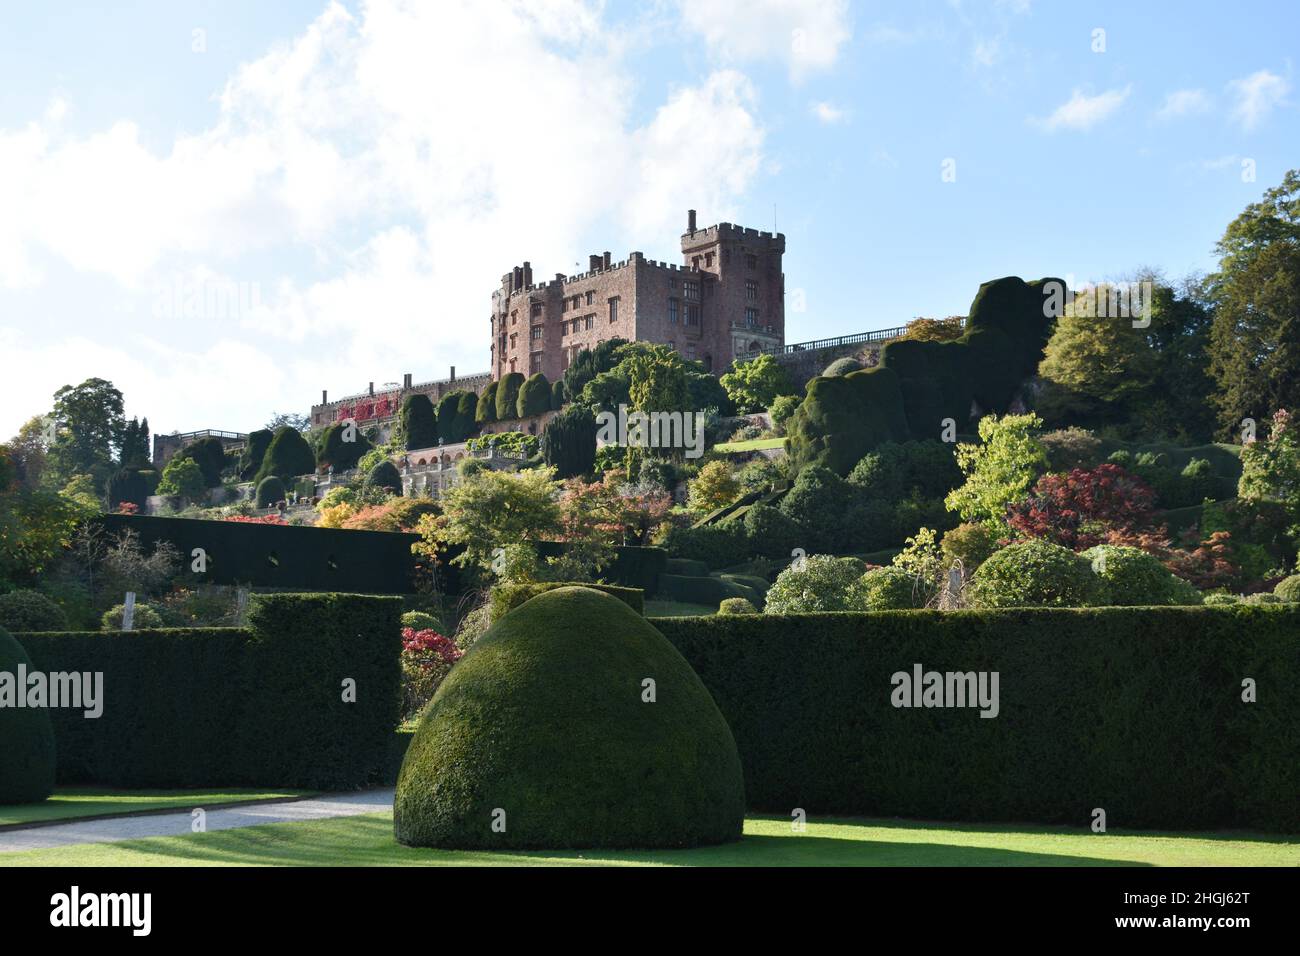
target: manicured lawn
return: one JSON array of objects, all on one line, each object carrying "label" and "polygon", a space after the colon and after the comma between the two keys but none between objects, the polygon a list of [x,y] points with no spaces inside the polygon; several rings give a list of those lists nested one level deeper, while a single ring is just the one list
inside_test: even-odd
[{"label": "manicured lawn", "polygon": [[219,805],[249,801],[306,796],[311,792],[290,790],[271,792],[253,789],[230,788],[218,790],[116,790],[92,787],[62,787],[52,797],[40,803],[17,805],[0,805],[0,826],[113,814],[170,809],[210,808]]},{"label": "manicured lawn", "polygon": [[73,866],[256,865],[516,865],[849,866],[1113,866],[1117,865],[1300,866],[1300,837],[1278,837],[1237,832],[1187,835],[1148,833],[1098,835],[1057,827],[937,824],[882,820],[810,821],[805,833],[794,834],[787,818],[754,817],[747,820],[744,839],[737,844],[678,851],[469,852],[411,849],[394,842],[390,812],[313,822],[288,823],[111,844],[81,845],[0,855],[0,865]]},{"label": "manicured lawn", "polygon": [[668,600],[648,599],[644,601],[644,616],[648,618],[663,617],[708,616],[716,614],[718,609],[716,606],[693,604]]},{"label": "manicured lawn", "polygon": [[714,446],[714,450],[722,454],[755,451],[783,447],[786,439],[779,438],[755,439],[732,443],[720,443]]}]

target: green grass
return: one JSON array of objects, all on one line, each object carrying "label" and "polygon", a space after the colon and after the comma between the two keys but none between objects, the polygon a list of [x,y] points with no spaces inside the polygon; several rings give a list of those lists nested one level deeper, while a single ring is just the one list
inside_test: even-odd
[{"label": "green grass", "polygon": [[393,840],[391,812],[311,822],[275,824],[198,834],[2,854],[0,860],[6,866],[128,866],[207,865],[390,866],[431,865],[515,866],[562,865],[818,866],[1300,866],[1300,839],[1237,832],[1192,834],[1112,833],[1103,835],[1052,827],[923,823],[885,820],[813,820],[803,834],[792,833],[788,818],[748,817],[742,842],[722,846],[672,851],[600,851],[470,852],[407,848]]},{"label": "green grass", "polygon": [[644,603],[644,614],[646,618],[664,617],[709,616],[717,613],[717,606],[687,603],[663,599],[647,599]]},{"label": "green grass", "polygon": [[752,439],[748,441],[720,443],[714,446],[713,450],[723,454],[747,452],[784,447],[785,438],[778,438]]},{"label": "green grass", "polygon": [[61,787],[48,800],[38,803],[14,805],[0,805],[0,826],[36,823],[93,816],[173,809],[208,808],[225,804],[306,796],[313,792],[292,790],[270,792],[256,789],[228,788],[217,790],[115,790],[96,787]]}]

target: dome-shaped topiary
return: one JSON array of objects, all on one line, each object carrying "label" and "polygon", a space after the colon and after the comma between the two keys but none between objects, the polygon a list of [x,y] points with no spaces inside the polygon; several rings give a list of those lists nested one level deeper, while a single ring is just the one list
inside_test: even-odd
[{"label": "dome-shaped topiary", "polygon": [[1066,548],[1039,539],[1003,548],[984,561],[975,573],[965,594],[975,608],[1034,607],[1087,607],[1105,603],[1105,589],[1102,581],[1093,571],[1089,561]]},{"label": "dome-shaped topiary", "polygon": [[1155,556],[1131,546],[1098,545],[1082,553],[1083,557],[1091,562],[1092,570],[1105,584],[1108,604],[1120,606],[1193,605],[1202,603],[1202,597],[1195,587],[1168,571]]},{"label": "dome-shaped topiary", "polygon": [[851,609],[866,611],[913,609],[923,607],[928,596],[924,585],[912,574],[902,568],[890,566],[871,569],[849,587],[846,593],[846,601]]},{"label": "dome-shaped topiary", "polygon": [[[132,624],[132,630],[160,628],[165,624],[162,617],[155,608],[148,604],[142,602],[134,605]],[[121,631],[125,612],[125,605],[119,604],[112,607],[101,616],[101,631]]]},{"label": "dome-shaped topiary", "polygon": [[1280,599],[1285,602],[1300,602],[1300,574],[1295,574],[1284,579],[1275,586],[1273,593]]},{"label": "dome-shaped topiary", "polygon": [[68,629],[68,618],[60,606],[44,594],[31,590],[18,590],[0,596],[0,626],[13,633],[63,631]]},{"label": "dome-shaped topiary", "polygon": [[685,847],[739,839],[743,822],[745,786],[732,734],[705,687],[683,657],[654,627],[617,598],[584,587],[563,587],[539,594],[499,620],[450,672],[431,701],[409,747],[398,780],[394,808],[395,838],[405,845],[468,848]]},{"label": "dome-shaped topiary", "polygon": [[861,362],[854,358],[850,357],[844,357],[832,361],[825,369],[822,374],[824,376],[841,376],[853,372],[862,370],[864,367]]},{"label": "dome-shaped topiary", "polygon": [[401,627],[417,630],[438,630],[442,627],[437,618],[426,612],[418,611],[411,611],[401,614]]},{"label": "dome-shaped topiary", "polygon": [[[8,700],[0,708],[0,781],[0,804],[30,803],[44,800],[52,793],[55,779],[55,745],[52,721],[48,709],[41,707],[16,707]],[[0,679],[16,681],[20,664],[29,672],[33,670],[31,661],[24,648],[5,629],[0,629],[0,674],[8,675]],[[13,686],[5,693],[26,693],[26,686]]]},{"label": "dome-shaped topiary", "polygon": [[255,503],[258,508],[268,508],[281,501],[286,500],[286,490],[283,481],[279,478],[273,475],[262,479],[256,486]]},{"label": "dome-shaped topiary", "polygon": [[396,467],[391,461],[385,460],[374,467],[366,476],[363,483],[367,488],[383,488],[395,495],[401,495],[403,491],[401,476]]},{"label": "dome-shaped topiary", "polygon": [[740,597],[724,598],[720,603],[717,613],[723,615],[737,615],[758,614],[757,608],[747,599]]}]

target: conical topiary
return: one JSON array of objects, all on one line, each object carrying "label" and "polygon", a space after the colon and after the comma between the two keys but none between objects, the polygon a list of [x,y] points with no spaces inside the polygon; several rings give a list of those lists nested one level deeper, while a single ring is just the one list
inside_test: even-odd
[{"label": "conical topiary", "polygon": [[427,709],[407,753],[399,777],[394,807],[395,838],[406,845],[455,848],[685,847],[740,839],[743,822],[745,786],[733,735],[703,684],[682,656],[652,625],[616,598],[585,587],[563,587],[540,594],[500,619],[450,672]]},{"label": "conical topiary", "polygon": [[30,674],[33,670],[32,663],[24,648],[5,629],[0,629],[0,804],[16,804],[42,801],[52,793],[55,779],[55,746],[52,722],[48,708],[16,707],[16,697],[9,700],[9,695],[26,694],[28,688],[19,683],[19,664]]}]

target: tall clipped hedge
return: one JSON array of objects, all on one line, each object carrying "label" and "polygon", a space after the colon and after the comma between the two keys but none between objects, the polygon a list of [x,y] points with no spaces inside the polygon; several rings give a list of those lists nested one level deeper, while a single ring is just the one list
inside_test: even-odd
[{"label": "tall clipped hedge", "polygon": [[[1252,827],[1288,833],[1300,832],[1300,701],[1292,691],[1300,684],[1300,608],[1275,605],[1255,607],[1036,609],[972,612],[895,611],[864,614],[728,616],[653,620],[698,672],[731,726],[741,755],[750,809],[785,814],[800,806],[811,815],[842,814],[982,821],[1031,821],[1088,827],[1094,808],[1105,808],[1109,827],[1185,829]],[[997,671],[999,678],[999,716],[986,720],[973,708],[894,708],[892,675],[920,663],[927,672]],[[1244,678],[1256,682],[1257,702],[1242,701]]]},{"label": "tall clipped hedge", "polygon": [[275,431],[274,435],[264,455],[255,479],[257,483],[267,476],[273,475],[285,481],[315,472],[316,465],[314,452],[304,436],[296,429],[290,426],[283,426]]},{"label": "tall clipped hedge", "polygon": [[[56,746],[51,718],[54,709],[10,706],[0,707],[0,805],[42,801],[51,794],[55,783],[56,761]],[[12,675],[15,682],[20,664],[31,672],[33,665],[27,650],[7,631],[0,627],[0,671]],[[27,687],[17,687],[17,693],[26,693]],[[77,719],[83,719],[83,711],[75,711]]]},{"label": "tall clipped hedge", "polygon": [[208,436],[194,442],[179,451],[177,457],[193,459],[199,467],[206,487],[218,487],[221,483],[221,476],[225,463],[225,452],[223,443],[216,437]]},{"label": "tall clipped hedge", "polygon": [[260,469],[267,449],[274,438],[274,432],[268,429],[260,429],[249,433],[245,446],[240,455],[238,470],[239,478],[246,481],[253,479]]},{"label": "tall clipped hedge", "polygon": [[[370,441],[363,435],[356,423],[336,422],[328,427],[322,437],[320,450],[316,462],[319,467],[333,466],[336,471],[352,470],[356,467],[362,456],[372,448]],[[351,440],[347,440],[349,432],[351,428]]]},{"label": "tall clipped hedge", "polygon": [[525,377],[522,373],[510,372],[499,379],[497,383],[496,396],[496,421],[512,420],[518,417],[518,398],[520,390],[525,381]]},{"label": "tall clipped hedge", "polygon": [[[103,673],[104,712],[97,720],[84,719],[80,711],[52,710],[60,782],[159,788],[239,785],[333,789],[357,788],[378,779],[384,770],[390,739],[399,715],[400,599],[346,594],[254,596],[246,628],[138,630],[127,633],[83,632],[17,635],[36,668],[46,671],[89,671]],[[343,681],[356,681],[356,703],[343,702]]]},{"label": "tall clipped hedge", "polygon": [[496,405],[496,395],[498,382],[494,381],[489,383],[479,395],[476,405],[475,414],[475,424],[482,425],[492,423],[497,420]]},{"label": "tall clipped hedge", "polygon": [[1065,288],[1061,280],[1046,278],[1028,282],[1013,276],[982,283],[971,305],[964,335],[953,341],[898,340],[883,346],[879,367],[833,377],[816,377],[807,385],[807,397],[787,424],[788,450],[797,469],[816,462],[844,475],[866,453],[885,440],[939,439],[949,417],[960,431],[969,423],[974,406],[983,412],[1005,413],[1022,383],[1034,374],[1052,328],[1055,290]]},{"label": "tall clipped hedge", "polygon": [[[136,515],[104,515],[94,520],[111,536],[129,530],[138,535],[142,547],[151,550],[158,541],[170,541],[186,559],[178,583],[190,586],[202,584],[238,585],[318,591],[336,591],[342,588],[376,594],[408,593],[413,590],[415,559],[410,550],[418,535],[383,531],[366,531]],[[195,548],[202,548],[207,558],[204,572],[196,574],[189,559]]]},{"label": "tall clipped hedge", "polygon": [[594,468],[598,427],[593,412],[586,406],[574,404],[548,422],[543,434],[542,449],[546,463],[556,468],[557,478],[567,478],[591,473]]},{"label": "tall clipped hedge", "polygon": [[517,412],[520,419],[539,415],[549,410],[551,405],[551,386],[545,375],[539,372],[528,378],[520,388],[517,401]]},{"label": "tall clipped hedge", "polygon": [[405,437],[405,446],[408,450],[428,448],[437,444],[438,434],[438,426],[435,410],[432,402],[426,394],[416,393],[406,397],[401,405],[400,419]]}]

